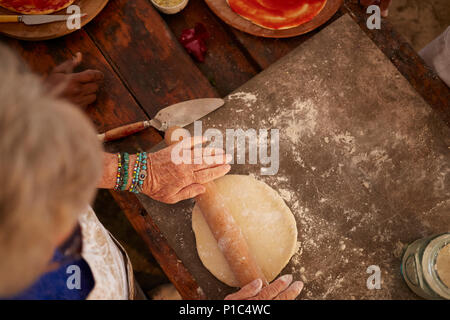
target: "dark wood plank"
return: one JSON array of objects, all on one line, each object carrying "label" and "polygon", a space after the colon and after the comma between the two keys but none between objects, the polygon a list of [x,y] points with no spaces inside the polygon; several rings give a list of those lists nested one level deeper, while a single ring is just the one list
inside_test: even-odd
[{"label": "dark wood plank", "polygon": [[265,69],[305,41],[307,40],[319,32],[342,15],[342,11],[340,9],[328,22],[311,32],[297,37],[282,39],[273,39],[257,37],[240,31],[229,26],[229,28],[241,45],[255,61],[261,69]]},{"label": "dark wood plank", "polygon": [[239,44],[231,33],[228,32],[229,28],[217,17],[211,12],[203,0],[190,0],[188,5],[183,11],[176,15],[163,15],[164,19],[169,26],[176,37],[179,38],[183,30],[194,27],[196,23],[200,22],[204,24],[210,34],[210,38],[207,42],[208,51],[204,63],[196,63],[197,66],[203,73],[217,90],[221,96],[225,96],[249,80],[258,73],[260,72],[260,68],[250,59],[249,59],[241,49]]},{"label": "dark wood plank", "polygon": [[[25,42],[3,38],[6,43],[17,51],[28,63],[33,70],[40,74],[48,74],[54,66],[70,58],[77,52],[82,52],[84,58],[80,70],[89,68],[93,69],[97,69],[103,72],[105,76],[103,86],[99,92],[97,102],[87,108],[86,112],[93,121],[98,131],[102,132],[120,125],[133,122],[147,119],[146,115],[123,85],[114,71],[103,57],[89,37],[85,32],[82,30],[63,38],[44,42]],[[141,147],[149,148],[156,143],[159,136],[155,130],[148,130],[139,135],[130,137],[125,140],[118,141],[113,144],[108,145],[111,151]]]},{"label": "dark wood plank", "polygon": [[95,24],[88,25],[86,30],[111,64],[120,75],[122,80],[149,116],[154,116],[161,108],[174,103],[194,98],[213,97],[219,95],[195,65],[160,16],[149,2],[145,0],[128,1],[124,0],[112,1],[97,18]]}]

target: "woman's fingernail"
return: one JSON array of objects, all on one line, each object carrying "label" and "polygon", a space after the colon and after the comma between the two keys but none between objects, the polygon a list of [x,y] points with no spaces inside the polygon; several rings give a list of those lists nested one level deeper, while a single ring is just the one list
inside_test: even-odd
[{"label": "woman's fingernail", "polygon": [[301,291],[303,289],[304,285],[304,283],[300,281],[295,281],[292,285],[296,290]]},{"label": "woman's fingernail", "polygon": [[281,279],[282,281],[287,283],[291,283],[293,279],[293,276],[290,274],[285,274],[287,275],[282,275],[284,276],[280,277],[280,281]]},{"label": "woman's fingernail", "polygon": [[262,280],[260,279],[257,279],[253,280],[250,284],[251,287],[253,288],[257,288],[261,286],[262,286]]}]

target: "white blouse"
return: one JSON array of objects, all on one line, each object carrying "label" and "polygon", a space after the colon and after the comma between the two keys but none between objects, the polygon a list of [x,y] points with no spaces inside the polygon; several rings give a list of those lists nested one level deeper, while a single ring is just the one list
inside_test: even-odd
[{"label": "white blouse", "polygon": [[86,299],[93,300],[120,300],[133,299],[134,295],[134,282],[133,273],[130,261],[125,251],[122,247],[112,236],[99,221],[91,207],[89,207],[79,218],[79,222],[82,230],[83,244],[82,256],[86,260],[92,271],[95,281],[95,286]]}]

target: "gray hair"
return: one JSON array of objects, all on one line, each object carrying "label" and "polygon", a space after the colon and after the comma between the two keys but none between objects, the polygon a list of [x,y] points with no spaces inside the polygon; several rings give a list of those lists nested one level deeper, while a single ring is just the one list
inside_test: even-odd
[{"label": "gray hair", "polygon": [[42,274],[53,255],[59,237],[64,233],[68,234],[75,225],[78,216],[93,199],[97,183],[101,173],[101,148],[92,125],[85,115],[71,104],[48,93],[38,77],[25,70],[21,61],[4,46],[0,44],[0,73],[3,79],[0,83],[0,252],[0,296],[12,295],[28,287]]}]

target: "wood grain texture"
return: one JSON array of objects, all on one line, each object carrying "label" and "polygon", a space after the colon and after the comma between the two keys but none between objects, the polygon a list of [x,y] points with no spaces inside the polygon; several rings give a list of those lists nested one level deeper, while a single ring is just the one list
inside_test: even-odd
[{"label": "wood grain texture", "polygon": [[257,37],[230,27],[230,32],[232,32],[241,47],[248,52],[248,56],[252,58],[261,69],[265,69],[298,46],[318,33],[341,16],[343,13],[341,9],[331,18],[327,22],[308,33],[291,38],[279,39],[265,38]]},{"label": "wood grain texture", "polygon": [[231,9],[226,0],[204,0],[215,14],[221,18],[224,22],[241,31],[256,36],[272,38],[286,38],[293,37],[310,32],[328,21],[337,11],[342,4],[344,0],[327,0],[325,7],[321,10],[319,14],[310,21],[297,27],[283,30],[273,30],[261,27],[244,18],[237,14]]},{"label": "wood grain texture", "polygon": [[[65,21],[63,22],[57,22],[39,25],[28,26],[22,23],[0,23],[0,33],[17,39],[34,41],[47,40],[61,37],[76,31],[68,29]],[[81,19],[81,27],[83,27],[98,15],[108,2],[108,0],[77,0],[72,4],[80,6],[81,10],[81,13],[85,13],[88,15]],[[0,15],[6,15],[17,14],[6,9],[0,7]],[[66,15],[66,9],[64,9],[54,13],[56,15],[61,14]]]},{"label": "wood grain texture", "polygon": [[154,116],[159,110],[169,105],[186,100],[197,98],[218,97],[217,93],[193,62],[189,56],[181,46],[161,17],[151,4],[145,0],[128,1],[124,0],[117,0],[110,3],[98,17],[96,27],[87,25],[87,31],[115,69],[120,75],[124,83],[150,117]]},{"label": "wood grain texture", "polygon": [[[22,42],[12,39],[3,39],[6,43],[13,47],[23,56],[30,66],[32,70],[40,74],[48,74],[54,66],[72,57],[77,52],[83,52],[83,62],[77,70],[92,69],[97,69],[103,72],[105,77],[101,88],[98,94],[97,101],[93,104],[87,107],[85,111],[94,123],[99,133],[121,125],[149,119],[145,113],[127,90],[117,75],[105,59],[87,34],[82,30],[79,32],[75,33],[63,38],[45,42],[34,43],[28,42]],[[155,130],[150,129],[143,132],[139,135],[132,136],[128,139],[124,140],[120,140],[112,144],[107,144],[108,148],[114,151],[121,149],[126,149],[128,150],[139,147],[149,147],[153,145],[155,141],[155,137],[160,135]],[[128,106],[125,108],[120,106]]]},{"label": "wood grain texture", "polygon": [[164,19],[176,37],[179,38],[183,30],[194,27],[198,23],[203,23],[210,34],[210,38],[206,41],[207,49],[208,49],[204,63],[196,63],[196,65],[215,88],[221,97],[225,96],[260,72],[260,70],[246,54],[235,40],[234,35],[229,32],[229,27],[222,22],[207,6],[204,0],[190,0],[186,8],[178,14],[174,15],[163,15]]}]

